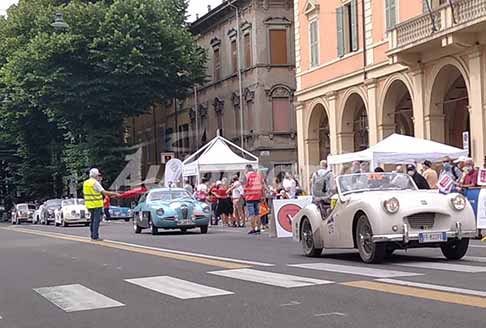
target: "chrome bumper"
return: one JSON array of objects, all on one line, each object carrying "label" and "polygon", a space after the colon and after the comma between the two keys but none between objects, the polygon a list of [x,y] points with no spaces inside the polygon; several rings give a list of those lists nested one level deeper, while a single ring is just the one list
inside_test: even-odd
[{"label": "chrome bumper", "polygon": [[[407,243],[410,241],[419,241],[419,233],[410,233],[409,229],[407,224],[403,224],[403,233],[395,234],[375,235],[371,238],[373,242],[400,242]],[[462,226],[460,222],[456,222],[456,229],[454,230],[447,231],[447,238],[450,239],[474,238],[477,237],[477,230],[462,230]],[[432,232],[444,232],[442,231],[429,231]]]}]

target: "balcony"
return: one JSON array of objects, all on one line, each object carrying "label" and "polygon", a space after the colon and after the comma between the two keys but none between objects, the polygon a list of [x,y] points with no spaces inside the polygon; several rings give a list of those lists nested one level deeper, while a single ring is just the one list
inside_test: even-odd
[{"label": "balcony", "polygon": [[408,55],[412,56],[429,51],[435,47],[445,47],[454,44],[467,45],[475,43],[475,33],[484,31],[486,27],[486,0],[456,0],[452,5],[446,4],[438,8],[430,14],[426,14],[415,17],[397,25],[394,29],[390,31],[391,35],[389,40],[390,44],[390,49],[387,54],[395,61],[400,61],[397,56],[400,55]]}]

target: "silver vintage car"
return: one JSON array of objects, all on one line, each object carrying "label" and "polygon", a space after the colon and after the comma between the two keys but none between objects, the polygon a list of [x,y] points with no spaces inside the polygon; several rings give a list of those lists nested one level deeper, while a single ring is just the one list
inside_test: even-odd
[{"label": "silver vintage car", "polygon": [[319,256],[323,249],[358,249],[361,259],[367,263],[378,263],[384,260],[385,256],[390,255],[397,249],[429,247],[440,247],[444,256],[448,259],[460,259],[466,254],[470,239],[476,236],[476,224],[473,209],[463,195],[455,193],[442,194],[437,191],[418,190],[414,182],[408,175],[393,173],[369,173],[338,176],[335,180],[335,194],[327,200],[318,199],[300,211],[292,220],[293,237],[302,244],[306,256]]}]

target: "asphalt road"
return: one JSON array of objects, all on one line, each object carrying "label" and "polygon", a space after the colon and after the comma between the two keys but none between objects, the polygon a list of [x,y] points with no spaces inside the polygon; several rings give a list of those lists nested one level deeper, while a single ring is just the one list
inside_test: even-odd
[{"label": "asphalt road", "polygon": [[465,260],[450,262],[442,260],[440,250],[430,249],[400,251],[382,265],[364,265],[355,251],[326,251],[318,260],[302,257],[298,244],[289,239],[274,239],[265,234],[258,236],[248,235],[244,229],[210,228],[209,234],[168,232],[155,236],[146,233],[139,235],[134,234],[130,223],[116,222],[102,225],[103,242],[90,242],[88,227],[61,228],[29,225],[13,226],[0,224],[0,328],[66,328],[175,327],[179,328],[198,327],[256,327],[347,327],[387,327],[483,327],[486,317],[486,243],[473,242]]}]

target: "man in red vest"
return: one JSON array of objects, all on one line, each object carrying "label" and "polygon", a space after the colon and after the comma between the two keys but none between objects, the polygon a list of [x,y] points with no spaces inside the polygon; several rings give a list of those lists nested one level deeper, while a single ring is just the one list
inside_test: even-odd
[{"label": "man in red vest", "polygon": [[246,166],[247,171],[246,176],[246,182],[244,190],[244,195],[246,202],[247,209],[251,224],[252,229],[248,234],[259,234],[260,232],[261,221],[259,212],[260,204],[264,196],[264,184],[262,176],[257,172],[256,173],[251,164]]}]

